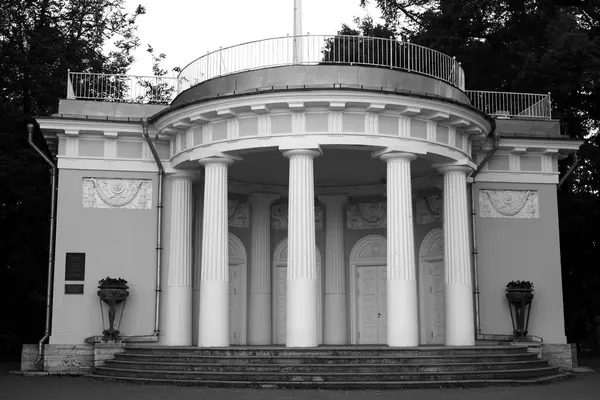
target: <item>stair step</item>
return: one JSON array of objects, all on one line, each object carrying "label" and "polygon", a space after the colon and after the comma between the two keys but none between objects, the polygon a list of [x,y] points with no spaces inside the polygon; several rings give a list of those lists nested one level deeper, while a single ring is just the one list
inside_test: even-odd
[{"label": "stair step", "polygon": [[128,377],[120,377],[97,375],[90,375],[95,379],[147,384],[163,384],[187,386],[225,387],[236,388],[282,389],[286,388],[291,389],[295,388],[300,389],[392,389],[438,387],[477,387],[493,385],[527,385],[552,382],[567,379],[570,374],[559,373],[547,376],[529,379],[505,379],[471,380],[424,381],[414,380],[416,381],[356,382],[343,381],[335,382],[313,382],[257,381],[253,382],[241,381],[229,381],[215,380],[211,381],[189,380],[155,379]]},{"label": "stair step", "polygon": [[419,372],[328,372],[324,373],[314,372],[273,372],[265,373],[244,371],[240,372],[173,371],[97,367],[94,372],[101,375],[109,375],[125,377],[141,377],[155,379],[224,381],[230,380],[256,381],[312,381],[330,382],[335,381],[410,381],[414,380],[425,381],[433,380],[438,381],[469,379],[485,380],[494,379],[520,379],[535,378],[557,374],[559,369],[555,367],[547,367],[528,369],[496,370],[492,371],[467,371]]},{"label": "stair step", "polygon": [[356,364],[312,364],[284,363],[280,364],[268,363],[235,363],[231,364],[225,363],[187,363],[165,362],[149,362],[143,363],[132,361],[114,360],[106,362],[105,367],[109,368],[174,371],[234,372],[264,373],[273,372],[333,372],[338,371],[351,372],[437,372],[450,370],[455,371],[466,371],[507,370],[523,368],[541,368],[547,366],[547,362],[537,359],[533,360],[506,362],[462,363],[401,364],[396,363]]}]

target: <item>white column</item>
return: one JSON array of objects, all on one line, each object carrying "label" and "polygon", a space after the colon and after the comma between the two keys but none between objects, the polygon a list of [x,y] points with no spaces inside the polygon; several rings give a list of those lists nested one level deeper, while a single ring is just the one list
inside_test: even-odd
[{"label": "white column", "polygon": [[199,347],[222,347],[229,346],[229,295],[228,238],[227,169],[232,160],[218,157],[200,160],[200,164],[205,165],[205,174],[202,253],[199,330]]},{"label": "white column", "polygon": [[324,343],[328,345],[342,345],[348,343],[347,332],[346,295],[345,272],[346,268],[344,250],[344,220],[343,215],[348,196],[344,195],[319,196],[320,202],[326,206],[325,225],[326,246],[325,269],[325,321]]},{"label": "white column", "polygon": [[471,346],[475,344],[474,327],[473,294],[469,234],[469,224],[466,176],[473,170],[469,167],[463,166],[446,166],[438,168],[439,172],[444,173],[443,214],[445,277],[445,346]]},{"label": "white column", "polygon": [[192,344],[192,217],[192,181],[191,176],[182,174],[175,174],[168,177],[172,180],[171,189],[169,249],[165,312],[165,325],[163,343],[170,346],[188,346]]},{"label": "white column", "polygon": [[419,342],[418,333],[418,304],[414,247],[414,239],[412,209],[411,177],[410,162],[416,158],[414,154],[394,152],[382,155],[381,159],[387,162],[387,341],[389,346],[400,347],[418,346]]},{"label": "white column", "polygon": [[204,198],[203,188],[204,182],[198,182],[194,184],[194,215],[193,219],[194,223],[193,232],[193,271],[192,275],[193,283],[193,318],[192,322],[193,326],[192,335],[192,344],[197,346],[198,342],[199,313],[201,277],[202,234],[203,224],[203,196]]},{"label": "white column", "polygon": [[252,240],[251,250],[249,310],[248,345],[268,345],[272,343],[272,309],[271,268],[270,217],[270,204],[280,196],[259,193],[250,195]]},{"label": "white column", "polygon": [[289,172],[288,249],[286,323],[286,347],[316,347],[318,343],[317,282],[316,270],[314,196],[314,183],[313,160],[320,153],[315,150],[300,149],[284,151],[284,156],[290,159]]}]

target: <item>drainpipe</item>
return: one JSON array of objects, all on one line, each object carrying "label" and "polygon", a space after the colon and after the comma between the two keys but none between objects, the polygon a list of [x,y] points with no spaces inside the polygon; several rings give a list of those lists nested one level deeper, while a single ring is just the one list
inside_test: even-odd
[{"label": "drainpipe", "polygon": [[160,305],[161,283],[161,277],[162,239],[162,210],[164,169],[154,145],[148,134],[148,118],[144,117],[141,120],[143,130],[142,133],[148,145],[158,168],[158,189],[157,212],[157,231],[156,254],[156,276],[155,299],[155,325],[152,337],[158,337],[160,334]]},{"label": "drainpipe", "polygon": [[475,333],[476,339],[482,339],[480,315],[480,295],[478,273],[478,251],[476,229],[476,215],[474,189],[475,177],[483,168],[488,161],[494,154],[498,148],[501,135],[496,131],[494,126],[491,134],[494,138],[494,142],[493,147],[478,166],[476,170],[471,175],[472,180],[470,193],[471,213],[471,223],[472,245],[473,246],[472,253],[473,276],[474,288],[475,328]]},{"label": "drainpipe", "polygon": [[576,152],[574,155],[573,163],[565,174],[560,180],[557,187],[557,190],[560,190],[562,186],[567,179],[571,174],[577,166],[579,162],[579,159]]},{"label": "drainpipe", "polygon": [[43,360],[44,342],[49,339],[51,332],[52,301],[53,291],[54,257],[55,259],[55,236],[56,214],[56,207],[57,179],[58,177],[56,164],[38,147],[34,144],[33,140],[34,124],[27,124],[28,138],[29,145],[46,161],[50,168],[51,190],[50,230],[49,235],[48,276],[46,302],[46,309],[45,332],[44,336],[39,340],[38,347],[38,356],[35,362],[36,365],[42,364]]}]

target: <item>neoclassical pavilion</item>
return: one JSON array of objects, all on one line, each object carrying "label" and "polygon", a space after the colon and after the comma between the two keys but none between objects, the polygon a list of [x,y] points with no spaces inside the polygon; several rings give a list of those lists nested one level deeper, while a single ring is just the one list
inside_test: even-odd
[{"label": "neoclassical pavilion", "polygon": [[[199,58],[185,68],[176,81],[156,84],[173,84],[174,99],[153,98],[124,91],[118,103],[99,88],[106,76],[70,73],[68,98],[60,101],[59,114],[36,119],[57,161],[59,171],[53,309],[49,346],[96,341],[103,330],[95,287],[106,276],[126,278],[131,289],[120,328],[123,340],[155,342],[168,346],[284,345],[290,347],[369,344],[405,347],[424,345],[471,346],[478,340],[513,332],[504,290],[508,280],[532,280],[535,284],[535,307],[530,319],[530,333],[567,350],[563,321],[557,211],[558,160],[576,150],[581,143],[561,138],[558,122],[550,118],[550,95],[465,91],[462,67],[450,57],[412,44],[374,38],[304,36],[272,39],[221,50]],[[321,43],[346,48],[357,40],[384,49],[377,58],[332,51],[338,58],[322,58]],[[293,60],[273,57],[281,47],[298,49]],[[259,50],[264,58],[243,57]]]}]

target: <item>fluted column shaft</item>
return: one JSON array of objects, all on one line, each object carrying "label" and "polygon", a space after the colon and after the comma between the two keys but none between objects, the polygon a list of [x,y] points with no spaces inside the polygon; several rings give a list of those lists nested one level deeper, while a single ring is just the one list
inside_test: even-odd
[{"label": "fluted column shaft", "polygon": [[286,321],[286,347],[313,347],[318,345],[317,281],[316,270],[314,199],[314,182],[313,159],[320,154],[314,150],[289,150],[282,153],[290,160],[289,171],[288,251]]},{"label": "fluted column shaft", "polygon": [[475,344],[474,327],[473,295],[469,234],[469,224],[466,176],[473,170],[469,167],[461,166],[448,166],[439,168],[440,172],[444,174],[444,192],[443,197],[444,211],[443,220],[444,242],[445,280],[445,346],[470,346]]},{"label": "fluted column shaft", "polygon": [[166,315],[166,324],[163,335],[163,344],[171,346],[188,346],[192,344],[192,217],[192,181],[190,176],[180,175],[169,176],[172,180],[170,212],[170,224],[168,270],[165,311]]},{"label": "fluted column shaft", "polygon": [[407,153],[387,153],[380,158],[387,162],[387,342],[389,346],[401,347],[418,346],[418,304],[414,250],[414,238],[412,208],[411,174],[410,163],[417,156]]},{"label": "fluted column shaft", "polygon": [[228,166],[232,161],[225,158],[212,158],[199,161],[205,166],[205,173],[202,256],[200,298],[199,341],[198,345],[202,347],[216,347],[229,346],[229,292],[228,237],[227,174]]},{"label": "fluted column shaft", "polygon": [[248,344],[255,345],[268,345],[272,343],[272,298],[271,279],[270,230],[270,205],[279,196],[267,194],[254,194],[250,197],[251,215],[251,224],[252,234],[250,274],[249,319]]},{"label": "fluted column shaft", "polygon": [[344,208],[348,198],[346,195],[332,195],[330,196],[319,196],[319,201],[325,205],[326,209],[325,220],[326,252],[325,263],[325,322],[324,343],[330,345],[342,345],[348,343],[347,328],[346,298],[344,242]]},{"label": "fluted column shaft", "polygon": [[194,184],[194,215],[193,219],[194,223],[193,230],[193,271],[192,275],[193,283],[193,318],[192,322],[193,326],[192,335],[192,343],[197,346],[198,342],[199,313],[201,277],[202,234],[203,224],[203,199],[204,195],[203,190],[203,183],[198,182]]}]

